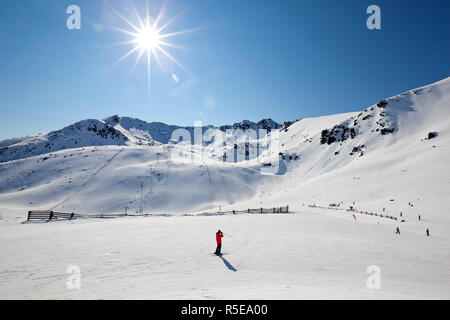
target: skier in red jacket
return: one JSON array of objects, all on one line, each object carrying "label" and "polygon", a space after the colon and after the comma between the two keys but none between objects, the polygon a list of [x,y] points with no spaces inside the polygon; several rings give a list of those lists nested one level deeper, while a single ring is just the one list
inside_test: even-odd
[{"label": "skier in red jacket", "polygon": [[221,230],[218,230],[217,234],[216,232],[216,237],[217,247],[215,253],[217,255],[221,255],[221,250],[222,242],[223,232],[222,234]]}]

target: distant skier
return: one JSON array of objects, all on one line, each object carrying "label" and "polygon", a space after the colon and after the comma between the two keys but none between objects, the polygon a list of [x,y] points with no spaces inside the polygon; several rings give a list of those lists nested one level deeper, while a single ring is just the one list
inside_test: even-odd
[{"label": "distant skier", "polygon": [[396,232],[396,234],[400,234],[400,230],[399,227],[397,227]]},{"label": "distant skier", "polygon": [[400,217],[402,217],[402,212],[400,212]]},{"label": "distant skier", "polygon": [[428,236],[430,236],[429,229],[427,227],[426,234]]},{"label": "distant skier", "polygon": [[353,213],[353,217],[356,222],[356,217]]},{"label": "distant skier", "polygon": [[421,219],[421,215],[419,213],[418,218],[419,222]]},{"label": "distant skier", "polygon": [[222,234],[221,230],[218,230],[217,234],[216,232],[216,237],[217,247],[215,253],[217,255],[221,255],[221,250],[222,242],[223,232]]}]

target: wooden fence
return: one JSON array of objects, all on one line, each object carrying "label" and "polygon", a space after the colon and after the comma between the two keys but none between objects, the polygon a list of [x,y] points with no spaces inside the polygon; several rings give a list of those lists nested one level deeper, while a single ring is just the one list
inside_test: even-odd
[{"label": "wooden fence", "polygon": [[34,220],[42,220],[63,219],[72,219],[76,217],[79,217],[79,215],[75,215],[75,213],[68,213],[56,212],[48,210],[42,210],[38,211],[34,210],[36,211],[28,211],[28,214],[27,221]]},{"label": "wooden fence", "polygon": [[289,211],[289,206],[285,206],[285,207],[262,208],[250,209],[250,208],[246,210],[236,210],[222,212],[225,214],[226,213],[240,214],[243,213],[255,214],[259,214],[278,213],[288,213]]},{"label": "wooden fence", "polygon": [[127,216],[124,214],[110,214],[88,215],[84,215],[72,213],[57,212],[49,210],[34,210],[32,211],[28,211],[27,221],[36,220],[45,220],[62,219],[85,218],[107,218],[120,217]]},{"label": "wooden fence", "polygon": [[353,212],[357,213],[362,214],[373,216],[382,217],[380,218],[385,218],[393,220],[398,220],[397,217],[386,215],[388,214],[382,214],[371,212],[365,211],[361,211],[354,209],[346,209],[335,207],[326,207],[314,205],[308,205],[308,207],[315,208],[319,208],[333,210],[344,210],[349,212]]},{"label": "wooden fence", "polygon": [[[130,217],[138,217],[149,216],[149,214],[107,214],[85,215],[78,214],[72,213],[67,213],[57,212],[49,210],[34,210],[32,211],[28,211],[27,221],[38,220],[68,219],[79,218],[112,218],[129,216]],[[225,214],[227,213],[232,214],[240,214],[244,213],[255,214],[283,213],[289,213],[289,205],[284,207],[262,208],[242,210],[235,210],[223,212],[221,213]]]}]

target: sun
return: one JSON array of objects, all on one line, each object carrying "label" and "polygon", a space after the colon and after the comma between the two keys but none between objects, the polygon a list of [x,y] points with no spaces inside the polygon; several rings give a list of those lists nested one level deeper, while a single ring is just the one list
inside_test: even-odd
[{"label": "sun", "polygon": [[[155,19],[150,16],[148,0],[147,0],[145,16],[142,18],[135,6],[133,6],[136,14],[137,23],[132,23],[130,18],[126,17],[109,5],[107,6],[130,27],[128,29],[112,28],[129,36],[131,40],[115,44],[116,45],[128,45],[132,48],[114,64],[118,64],[136,52],[137,58],[134,65],[135,67],[144,56],[147,62],[148,86],[150,90],[151,78],[151,74],[152,62],[155,60],[162,71],[161,58],[163,57],[168,59],[193,78],[191,73],[175,58],[168,52],[168,47],[178,49],[182,48],[169,42],[169,38],[183,34],[193,32],[204,28],[201,27],[167,33],[163,32],[174,22],[178,15],[169,19],[163,24],[161,23],[165,14],[166,0]],[[170,75],[173,79],[174,74]]]},{"label": "sun", "polygon": [[143,49],[149,51],[151,51],[161,45],[161,42],[159,33],[151,28],[147,27],[143,27],[145,28],[140,29],[136,36],[137,44],[140,48],[141,50]]}]

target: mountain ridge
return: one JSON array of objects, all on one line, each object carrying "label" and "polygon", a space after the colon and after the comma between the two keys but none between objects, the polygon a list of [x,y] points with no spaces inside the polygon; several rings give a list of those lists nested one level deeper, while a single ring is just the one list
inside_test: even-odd
[{"label": "mountain ridge", "polygon": [[[58,130],[43,134],[18,138],[7,139],[0,142],[0,163],[3,162],[21,159],[66,149],[82,147],[109,145],[114,145],[118,146],[127,145],[144,145],[151,146],[158,143],[165,144],[169,144],[172,133],[178,129],[185,129],[190,133],[193,143],[194,131],[194,126],[186,126],[170,125],[160,122],[148,122],[137,118],[125,117],[120,117],[117,115],[113,115],[100,120],[94,119],[90,119],[82,120]],[[245,131],[251,129],[264,129],[270,131],[274,129],[280,129],[282,125],[270,119],[263,119],[256,123],[248,120],[244,120],[235,124],[218,127],[210,125],[202,126],[202,133],[209,129],[215,129],[223,131],[230,129],[241,129]]]}]

